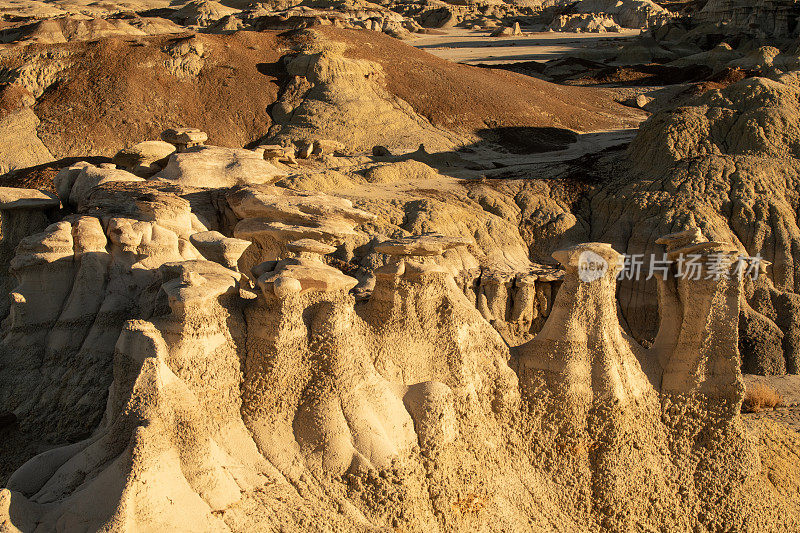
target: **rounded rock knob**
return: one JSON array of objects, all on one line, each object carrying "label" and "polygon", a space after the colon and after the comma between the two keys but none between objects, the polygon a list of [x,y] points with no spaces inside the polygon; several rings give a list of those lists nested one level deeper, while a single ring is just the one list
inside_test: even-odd
[{"label": "rounded rock knob", "polygon": [[273,284],[273,291],[276,296],[283,299],[293,293],[299,293],[302,289],[301,283],[297,279],[286,277],[278,277]]}]

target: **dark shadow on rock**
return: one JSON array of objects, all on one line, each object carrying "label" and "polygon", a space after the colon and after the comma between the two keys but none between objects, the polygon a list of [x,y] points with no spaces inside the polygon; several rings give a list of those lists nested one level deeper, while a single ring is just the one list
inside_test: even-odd
[{"label": "dark shadow on rock", "polygon": [[263,75],[268,76],[279,79],[288,76],[285,68],[283,62],[279,60],[271,63],[257,63],[256,68],[259,73]]},{"label": "dark shadow on rock", "polygon": [[496,70],[506,70],[530,76],[535,76],[540,75],[545,71],[546,63],[539,61],[519,61],[512,63],[501,63],[495,64],[477,63],[472,63],[471,66]]},{"label": "dark shadow on rock", "polygon": [[[259,73],[270,78],[268,81],[278,88],[278,99],[266,108],[271,117],[271,108],[280,100],[280,96],[284,91],[291,77],[287,72],[283,60],[270,63],[257,63],[256,68]],[[245,146],[251,148],[259,144],[258,140]]]},{"label": "dark shadow on rock", "polygon": [[578,134],[571,130],[552,127],[497,127],[478,130],[477,134],[482,140],[500,145],[511,153],[516,154],[541,153],[566,149],[571,144],[577,142]]},{"label": "dark shadow on rock", "polygon": [[[513,127],[484,128],[478,132],[481,136],[476,142],[453,150],[429,153],[422,144],[416,151],[395,155],[382,146],[373,147],[371,162],[387,164],[412,160],[421,162],[435,169],[441,174],[462,179],[513,179],[530,177],[531,166],[536,165],[538,172],[546,172],[547,168],[558,167],[557,175],[583,183],[598,183],[603,180],[596,167],[597,159],[610,152],[625,150],[631,138],[623,131],[600,132],[579,134],[570,130],[555,128]],[[482,151],[486,152],[481,158],[473,155]],[[497,156],[497,160],[492,159],[492,154]],[[520,158],[519,154],[530,156]]]},{"label": "dark shadow on rock", "polygon": [[172,15],[174,14],[177,9],[167,8],[155,8],[150,10],[139,11],[137,14],[142,17],[147,18],[161,18],[171,20]]},{"label": "dark shadow on rock", "polygon": [[412,160],[422,162],[435,169],[442,174],[451,175],[449,171],[456,169],[467,170],[487,170],[489,167],[473,161],[464,158],[456,151],[446,151],[429,153],[422,143],[416,151],[400,155],[374,155],[370,157],[374,162],[393,163]]}]

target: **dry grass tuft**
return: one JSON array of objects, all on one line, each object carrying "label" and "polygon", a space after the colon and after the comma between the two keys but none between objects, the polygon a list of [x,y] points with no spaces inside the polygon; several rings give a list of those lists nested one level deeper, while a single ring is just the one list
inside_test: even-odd
[{"label": "dry grass tuft", "polygon": [[755,383],[748,387],[742,405],[743,412],[750,412],[755,413],[760,412],[766,409],[772,409],[779,406],[783,403],[783,398],[771,387],[764,383]]}]

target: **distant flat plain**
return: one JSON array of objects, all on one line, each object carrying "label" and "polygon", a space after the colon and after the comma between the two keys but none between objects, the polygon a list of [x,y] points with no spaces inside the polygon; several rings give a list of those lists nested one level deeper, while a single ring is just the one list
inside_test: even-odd
[{"label": "distant flat plain", "polygon": [[569,55],[581,49],[618,45],[639,35],[641,30],[628,30],[618,33],[582,33],[548,32],[529,33],[514,37],[490,37],[491,30],[473,30],[457,28],[438,30],[436,34],[425,35],[409,42],[414,46],[441,58],[460,63],[475,64],[497,64],[528,61],[546,61]]}]

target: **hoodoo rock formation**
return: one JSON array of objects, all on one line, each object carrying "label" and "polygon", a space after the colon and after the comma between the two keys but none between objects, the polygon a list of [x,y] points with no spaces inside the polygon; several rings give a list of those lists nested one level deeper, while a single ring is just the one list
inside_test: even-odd
[{"label": "hoodoo rock formation", "polygon": [[[338,197],[258,183],[211,189],[157,177],[147,180],[86,164],[59,173],[58,190],[66,212],[44,228],[37,217],[16,220],[33,234],[23,237],[7,267],[16,280],[0,346],[0,408],[18,418],[14,442],[61,444],[32,457],[31,448],[2,449],[16,468],[0,495],[0,523],[5,531],[88,529],[248,530],[259,524],[293,530],[357,530],[386,527],[502,531],[511,529],[628,530],[639,526],[667,530],[770,527],[789,531],[799,523],[796,508],[782,500],[759,470],[758,452],[744,431],[739,413],[743,390],[736,336],[744,279],[728,271],[717,281],[683,279],[673,266],[659,279],[661,325],[652,347],[642,347],[620,326],[614,289],[622,258],[608,243],[578,244],[553,254],[563,271],[532,265],[523,273],[475,268],[486,257],[472,239],[428,233],[364,242],[381,217]],[[701,242],[695,230],[662,238],[669,256],[699,252],[706,266],[713,254],[739,257],[730,245]],[[55,199],[24,190],[4,189],[4,205],[33,210],[53,207]],[[510,349],[497,330],[517,335],[538,320],[538,334]],[[356,257],[375,257],[373,267],[357,266]]]},{"label": "hoodoo rock formation", "polygon": [[800,320],[800,64],[795,7],[789,2],[604,0],[513,2],[272,2],[139,0],[128,2],[0,2],[0,533],[67,531],[361,531],[800,532],[800,376]]}]

